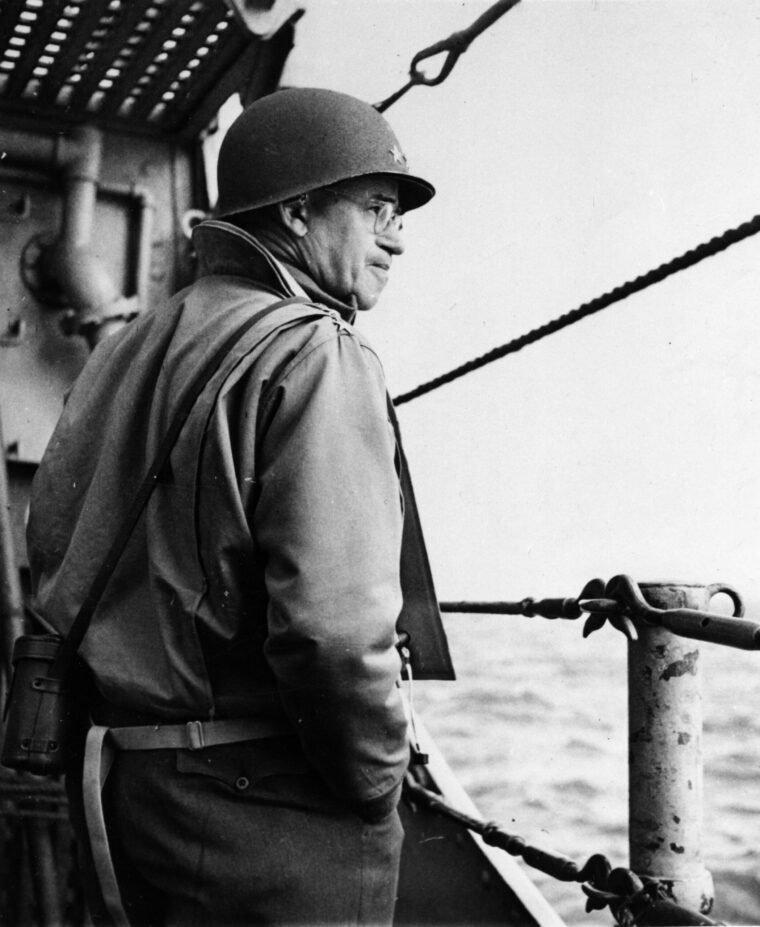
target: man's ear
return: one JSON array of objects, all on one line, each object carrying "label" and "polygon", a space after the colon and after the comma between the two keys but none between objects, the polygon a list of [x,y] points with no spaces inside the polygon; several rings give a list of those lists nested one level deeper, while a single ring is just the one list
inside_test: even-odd
[{"label": "man's ear", "polygon": [[292,200],[282,202],[278,204],[280,219],[284,226],[298,237],[305,237],[308,233],[308,222],[310,213],[308,195],[304,194]]}]

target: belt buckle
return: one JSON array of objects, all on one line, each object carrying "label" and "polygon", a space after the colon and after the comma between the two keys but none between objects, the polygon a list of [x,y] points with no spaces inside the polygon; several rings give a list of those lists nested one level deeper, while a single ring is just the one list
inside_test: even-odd
[{"label": "belt buckle", "polygon": [[188,746],[190,750],[197,750],[205,748],[205,742],[202,722],[196,720],[187,722],[185,726],[188,742]]}]

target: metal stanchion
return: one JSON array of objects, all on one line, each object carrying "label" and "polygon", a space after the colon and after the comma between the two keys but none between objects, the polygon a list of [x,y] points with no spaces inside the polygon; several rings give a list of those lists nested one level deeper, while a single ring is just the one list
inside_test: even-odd
[{"label": "metal stanchion", "polygon": [[[640,877],[656,879],[676,902],[708,914],[713,904],[714,892],[711,874],[704,866],[701,853],[703,784],[702,715],[702,690],[698,644],[660,627],[637,622],[638,639],[628,643],[629,735],[629,842],[631,867]],[[690,608],[704,611],[717,587],[674,584],[640,584],[641,591],[649,604],[662,609]]]}]

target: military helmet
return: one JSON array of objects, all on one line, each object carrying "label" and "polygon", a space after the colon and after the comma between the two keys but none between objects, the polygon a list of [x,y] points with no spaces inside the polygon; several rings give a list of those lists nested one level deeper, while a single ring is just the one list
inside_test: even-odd
[{"label": "military helmet", "polygon": [[216,212],[219,217],[230,216],[290,199],[304,193],[348,179],[373,174],[385,175],[398,180],[400,205],[403,212],[424,205],[435,193],[434,187],[424,179],[409,173],[406,160],[395,135],[384,117],[371,105],[346,94],[325,89],[290,88],[277,91],[254,102],[242,112],[229,128],[220,147],[217,168],[219,194]]}]

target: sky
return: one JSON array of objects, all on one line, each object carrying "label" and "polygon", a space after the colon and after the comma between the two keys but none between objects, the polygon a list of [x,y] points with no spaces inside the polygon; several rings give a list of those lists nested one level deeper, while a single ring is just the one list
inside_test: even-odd
[{"label": "sky", "polygon": [[[406,253],[397,261],[382,301],[358,323],[383,359],[391,395],[400,394],[557,316],[760,213],[760,4],[746,0],[523,0],[474,41],[443,85],[412,89],[386,112],[414,171],[430,179],[439,191],[432,202],[405,220]],[[760,472],[758,460],[760,236],[511,356],[398,408],[440,600],[576,596],[588,579],[625,573],[641,581],[729,582],[760,609]],[[287,84],[329,87],[378,103],[406,82],[412,55],[472,23],[490,5],[476,0],[308,0],[283,79]]]}]

